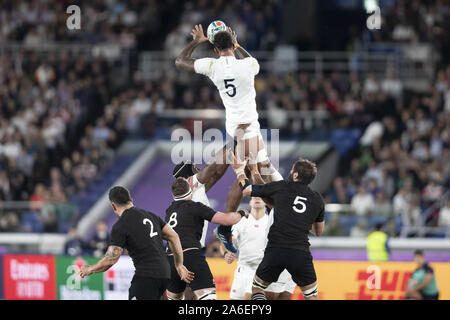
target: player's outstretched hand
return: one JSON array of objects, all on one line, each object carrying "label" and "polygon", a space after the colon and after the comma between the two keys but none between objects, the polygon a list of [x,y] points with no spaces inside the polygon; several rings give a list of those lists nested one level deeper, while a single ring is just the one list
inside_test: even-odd
[{"label": "player's outstretched hand", "polygon": [[194,29],[191,32],[192,37],[193,35],[193,40],[198,40],[196,41],[203,42],[208,41],[208,39],[204,34],[204,32],[201,24],[197,24],[199,25],[195,25]]},{"label": "player's outstretched hand", "polygon": [[194,273],[189,271],[184,265],[180,265],[182,266],[176,267],[176,269],[182,281],[189,283],[194,279]]},{"label": "player's outstretched hand", "polygon": [[233,44],[237,44],[237,35],[235,31],[234,31],[229,27],[227,27],[227,31],[231,34],[232,38]]},{"label": "player's outstretched hand", "polygon": [[225,254],[224,258],[227,264],[231,264],[235,259],[236,257],[234,253],[230,252],[227,251]]},{"label": "player's outstretched hand", "polygon": [[79,276],[82,278],[86,277],[84,276],[88,276],[93,273],[92,272],[90,266],[85,265],[83,266],[82,266],[79,272]]}]

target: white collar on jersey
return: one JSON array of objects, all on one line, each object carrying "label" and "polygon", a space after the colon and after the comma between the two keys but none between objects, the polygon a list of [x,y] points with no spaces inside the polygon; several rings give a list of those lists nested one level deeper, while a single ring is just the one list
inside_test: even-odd
[{"label": "white collar on jersey", "polygon": [[225,58],[229,58],[236,59],[236,57],[234,56],[220,56],[219,59]]}]

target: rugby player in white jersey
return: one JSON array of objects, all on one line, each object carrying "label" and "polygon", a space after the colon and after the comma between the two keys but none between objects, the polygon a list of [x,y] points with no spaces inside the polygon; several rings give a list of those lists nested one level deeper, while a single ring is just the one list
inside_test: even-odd
[{"label": "rugby player in white jersey", "polygon": [[[242,158],[252,152],[257,155],[256,159],[263,178],[266,182],[281,180],[282,178],[278,171],[271,164],[265,149],[260,129],[256,107],[256,92],[254,86],[254,78],[259,72],[259,65],[257,60],[238,44],[236,35],[229,27],[227,31],[217,32],[214,36],[214,51],[220,58],[209,58],[195,59],[191,56],[196,47],[202,43],[208,41],[201,25],[196,25],[191,32],[193,39],[183,50],[177,58],[175,63],[178,68],[207,76],[215,85],[219,92],[226,111],[226,128],[227,134],[240,144],[244,144]],[[225,212],[236,211],[242,199],[242,193],[236,180],[229,193]],[[236,252],[231,243],[231,228],[222,226],[215,230],[217,236],[229,251]],[[241,59],[236,59],[235,52],[236,52]]]},{"label": "rugby player in white jersey", "polygon": [[[267,241],[267,235],[273,220],[273,210],[268,216],[265,203],[260,197],[252,197],[250,203],[251,211],[248,219],[243,219],[232,227],[233,243],[238,251],[238,263],[234,274],[234,278],[230,293],[230,300],[250,300],[252,292],[252,286],[253,280],[256,270],[264,255],[264,251]],[[272,283],[266,290],[266,296],[268,300],[289,300],[296,286],[289,273],[285,270],[280,276],[277,282]],[[230,251],[225,254],[225,261],[230,264],[235,260],[236,255]]]}]

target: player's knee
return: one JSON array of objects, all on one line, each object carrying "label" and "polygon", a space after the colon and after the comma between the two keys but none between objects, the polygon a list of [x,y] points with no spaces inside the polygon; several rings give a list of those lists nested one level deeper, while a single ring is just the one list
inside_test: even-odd
[{"label": "player's knee", "polygon": [[269,285],[269,283],[267,283],[256,277],[254,277],[252,285],[253,288],[263,290],[263,291],[266,290]]},{"label": "player's knee", "polygon": [[180,300],[184,300],[184,294],[182,293],[176,294],[178,293],[167,292],[166,295],[168,300],[175,301]]},{"label": "player's knee", "polygon": [[302,288],[302,292],[305,299],[313,299],[317,298],[318,294],[318,287],[317,282],[315,285],[309,288],[304,290]]},{"label": "player's knee", "polygon": [[216,290],[212,290],[208,291],[204,291],[198,296],[198,300],[216,300]]}]

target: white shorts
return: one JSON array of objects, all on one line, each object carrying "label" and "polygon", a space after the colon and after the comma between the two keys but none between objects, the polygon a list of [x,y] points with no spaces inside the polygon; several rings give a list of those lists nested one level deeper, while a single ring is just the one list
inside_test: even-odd
[{"label": "white shorts", "polygon": [[[254,120],[256,121],[251,122],[249,126],[245,129],[243,138],[244,140],[252,138],[256,136],[260,136],[262,140],[262,136],[260,130],[260,125],[258,120]],[[233,138],[235,137],[235,133],[237,129],[240,124],[229,121],[226,121],[226,130],[227,134]]]},{"label": "white shorts", "polygon": [[296,287],[296,283],[293,281],[291,276],[287,270],[284,270],[280,275],[277,282],[271,283],[267,289],[265,290],[267,291],[277,293],[285,292],[285,291],[290,293],[291,294],[293,293]]},{"label": "white shorts", "polygon": [[[258,120],[254,120],[256,121],[251,122],[250,126],[245,129],[243,138],[241,139],[245,140],[253,138],[257,136],[259,136],[262,141],[264,139],[263,138],[260,131],[260,125]],[[234,138],[235,133],[239,125],[238,123],[234,123],[227,121],[226,124],[226,128],[227,134]],[[257,154],[256,159],[257,163],[265,162],[269,160],[267,152],[264,146]]]},{"label": "white shorts", "polygon": [[[237,300],[243,300],[246,293],[251,294],[252,290],[252,285],[254,276],[256,272],[256,268],[252,268],[247,266],[242,265],[238,265],[235,271],[234,275],[234,279],[231,287],[230,294],[230,299]],[[291,275],[285,269],[280,275],[278,281],[270,284],[266,291],[276,293],[281,293],[286,291],[292,294],[294,292],[296,285],[293,281]]]},{"label": "white shorts", "polygon": [[243,300],[246,293],[250,293],[251,295],[252,289],[252,285],[254,276],[256,272],[256,268],[250,268],[252,267],[238,265],[235,271],[234,275],[234,279],[231,287],[230,294],[230,299],[237,300]]}]

